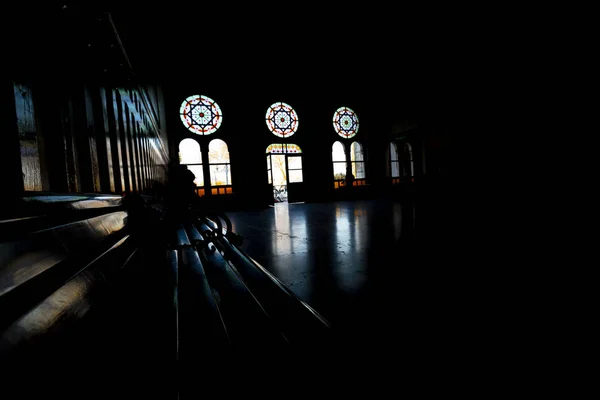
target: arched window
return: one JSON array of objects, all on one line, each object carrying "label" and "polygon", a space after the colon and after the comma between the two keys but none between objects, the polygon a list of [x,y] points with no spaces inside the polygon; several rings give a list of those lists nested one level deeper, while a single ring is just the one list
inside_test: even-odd
[{"label": "arched window", "polygon": [[[204,187],[204,178],[201,152],[199,143],[195,140],[190,138],[186,138],[181,141],[179,145],[179,158],[180,164],[186,165],[189,170],[194,174],[195,178],[194,182],[198,188]],[[198,190],[199,195],[204,195],[204,188]]]},{"label": "arched window", "polygon": [[392,179],[392,184],[397,184],[400,180],[400,173],[398,153],[397,145],[390,141],[389,149],[390,171],[390,175]]},{"label": "arched window", "polygon": [[346,156],[344,146],[341,142],[337,141],[333,144],[332,149],[333,172],[334,174],[334,187],[337,188],[344,185],[344,182],[346,178]]},{"label": "arched window", "polygon": [[212,187],[211,194],[232,194],[231,179],[230,158],[227,144],[222,139],[214,139],[209,144],[209,153],[208,153],[210,172],[210,183]]},{"label": "arched window", "polygon": [[413,156],[412,147],[409,143],[405,143],[404,145],[404,149],[406,164],[407,164],[405,168],[404,175],[407,176],[409,181],[414,181],[414,167]]},{"label": "arched window", "polygon": [[358,186],[366,184],[365,164],[364,159],[363,148],[360,143],[355,141],[351,145],[351,169],[354,176],[353,185]]}]

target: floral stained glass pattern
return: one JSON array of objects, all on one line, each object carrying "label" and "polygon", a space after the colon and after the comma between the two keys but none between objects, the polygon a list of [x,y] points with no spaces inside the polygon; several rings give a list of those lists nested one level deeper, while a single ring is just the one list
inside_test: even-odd
[{"label": "floral stained glass pattern", "polygon": [[266,115],[266,124],[274,135],[285,138],[293,135],[296,131],[298,127],[298,117],[294,109],[288,104],[282,102],[278,102],[271,105],[268,109]]},{"label": "floral stained glass pattern", "polygon": [[217,103],[209,97],[201,95],[194,95],[185,99],[180,108],[180,116],[182,121],[187,128],[194,133],[201,135],[208,135],[214,133],[221,125],[223,118],[221,110]]},{"label": "floral stained glass pattern", "polygon": [[303,153],[301,149],[298,145],[294,144],[272,144],[267,147],[266,152],[268,154],[298,154]]},{"label": "floral stained glass pattern", "polygon": [[355,136],[358,132],[359,124],[358,117],[354,111],[347,107],[340,107],[334,114],[333,121],[333,125],[335,130],[341,137],[346,138],[351,138]]}]

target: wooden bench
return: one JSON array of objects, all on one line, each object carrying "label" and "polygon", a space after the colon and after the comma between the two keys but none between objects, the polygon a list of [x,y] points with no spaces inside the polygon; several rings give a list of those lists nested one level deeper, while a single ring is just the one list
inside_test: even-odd
[{"label": "wooden bench", "polygon": [[[174,221],[159,212],[148,214],[140,204],[141,198],[137,196],[125,200],[118,196],[50,196],[30,196],[24,200],[16,216],[2,220],[0,225],[0,359],[4,368],[8,368],[2,393],[11,396],[55,395],[68,398],[88,397],[91,386],[97,396],[115,398],[194,398],[209,389],[224,395],[260,393],[266,385],[292,385],[302,373],[305,363],[326,368],[321,356],[333,342],[329,323],[238,247],[241,239],[231,231],[231,224],[225,215],[201,214],[187,220]],[[319,377],[327,371],[313,372]]]}]

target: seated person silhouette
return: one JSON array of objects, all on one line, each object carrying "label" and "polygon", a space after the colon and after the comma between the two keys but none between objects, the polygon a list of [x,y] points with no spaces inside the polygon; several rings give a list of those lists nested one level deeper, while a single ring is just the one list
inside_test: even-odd
[{"label": "seated person silhouette", "polygon": [[196,186],[194,182],[195,178],[194,174],[188,169],[186,165],[172,164],[169,168],[169,181],[166,196],[166,202],[167,212],[170,217],[178,219],[186,219],[189,214],[192,205],[197,202],[198,198],[196,191]]}]

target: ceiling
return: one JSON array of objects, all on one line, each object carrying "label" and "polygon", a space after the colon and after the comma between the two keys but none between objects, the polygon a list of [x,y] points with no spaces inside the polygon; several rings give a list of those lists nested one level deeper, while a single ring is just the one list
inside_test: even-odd
[{"label": "ceiling", "polygon": [[205,80],[219,80],[229,84],[239,84],[260,87],[295,83],[299,90],[329,87],[352,91],[363,90],[384,85],[388,87],[416,83],[410,59],[417,59],[410,48],[400,36],[400,30],[389,21],[374,19],[385,15],[385,10],[380,10],[375,16],[367,14],[364,9],[321,10],[317,13],[307,7],[298,7],[295,2],[295,7],[290,6],[265,9],[250,5],[231,5],[229,10],[203,6],[134,10],[130,8],[113,8],[111,14],[136,72],[142,76],[163,81],[181,81],[182,76],[193,76]]},{"label": "ceiling", "polygon": [[[435,103],[433,99],[443,97],[453,54],[440,52],[440,46],[428,38],[428,30],[419,21],[400,9],[350,6],[344,2],[328,8],[290,3],[271,5],[205,3],[184,6],[161,4],[160,8],[122,2],[104,6],[83,6],[71,1],[61,5],[45,3],[34,11],[11,20],[9,37],[18,38],[13,43],[20,56],[31,57],[32,62],[21,62],[18,67],[34,65],[37,72],[52,68],[57,55],[50,50],[44,55],[44,45],[34,49],[21,45],[46,36],[50,32],[61,28],[54,18],[55,14],[67,11],[85,27],[87,19],[78,17],[109,12],[136,74],[140,80],[155,83],[182,85],[210,84],[237,90],[241,88],[264,92],[284,88],[302,96],[320,94],[358,95],[368,100],[372,96],[383,97],[406,104]],[[65,40],[79,40],[78,46],[86,47],[87,39],[77,39],[82,33],[65,28],[55,43]],[[100,51],[91,64],[105,70],[105,55]],[[41,64],[38,59],[50,61]]]}]

